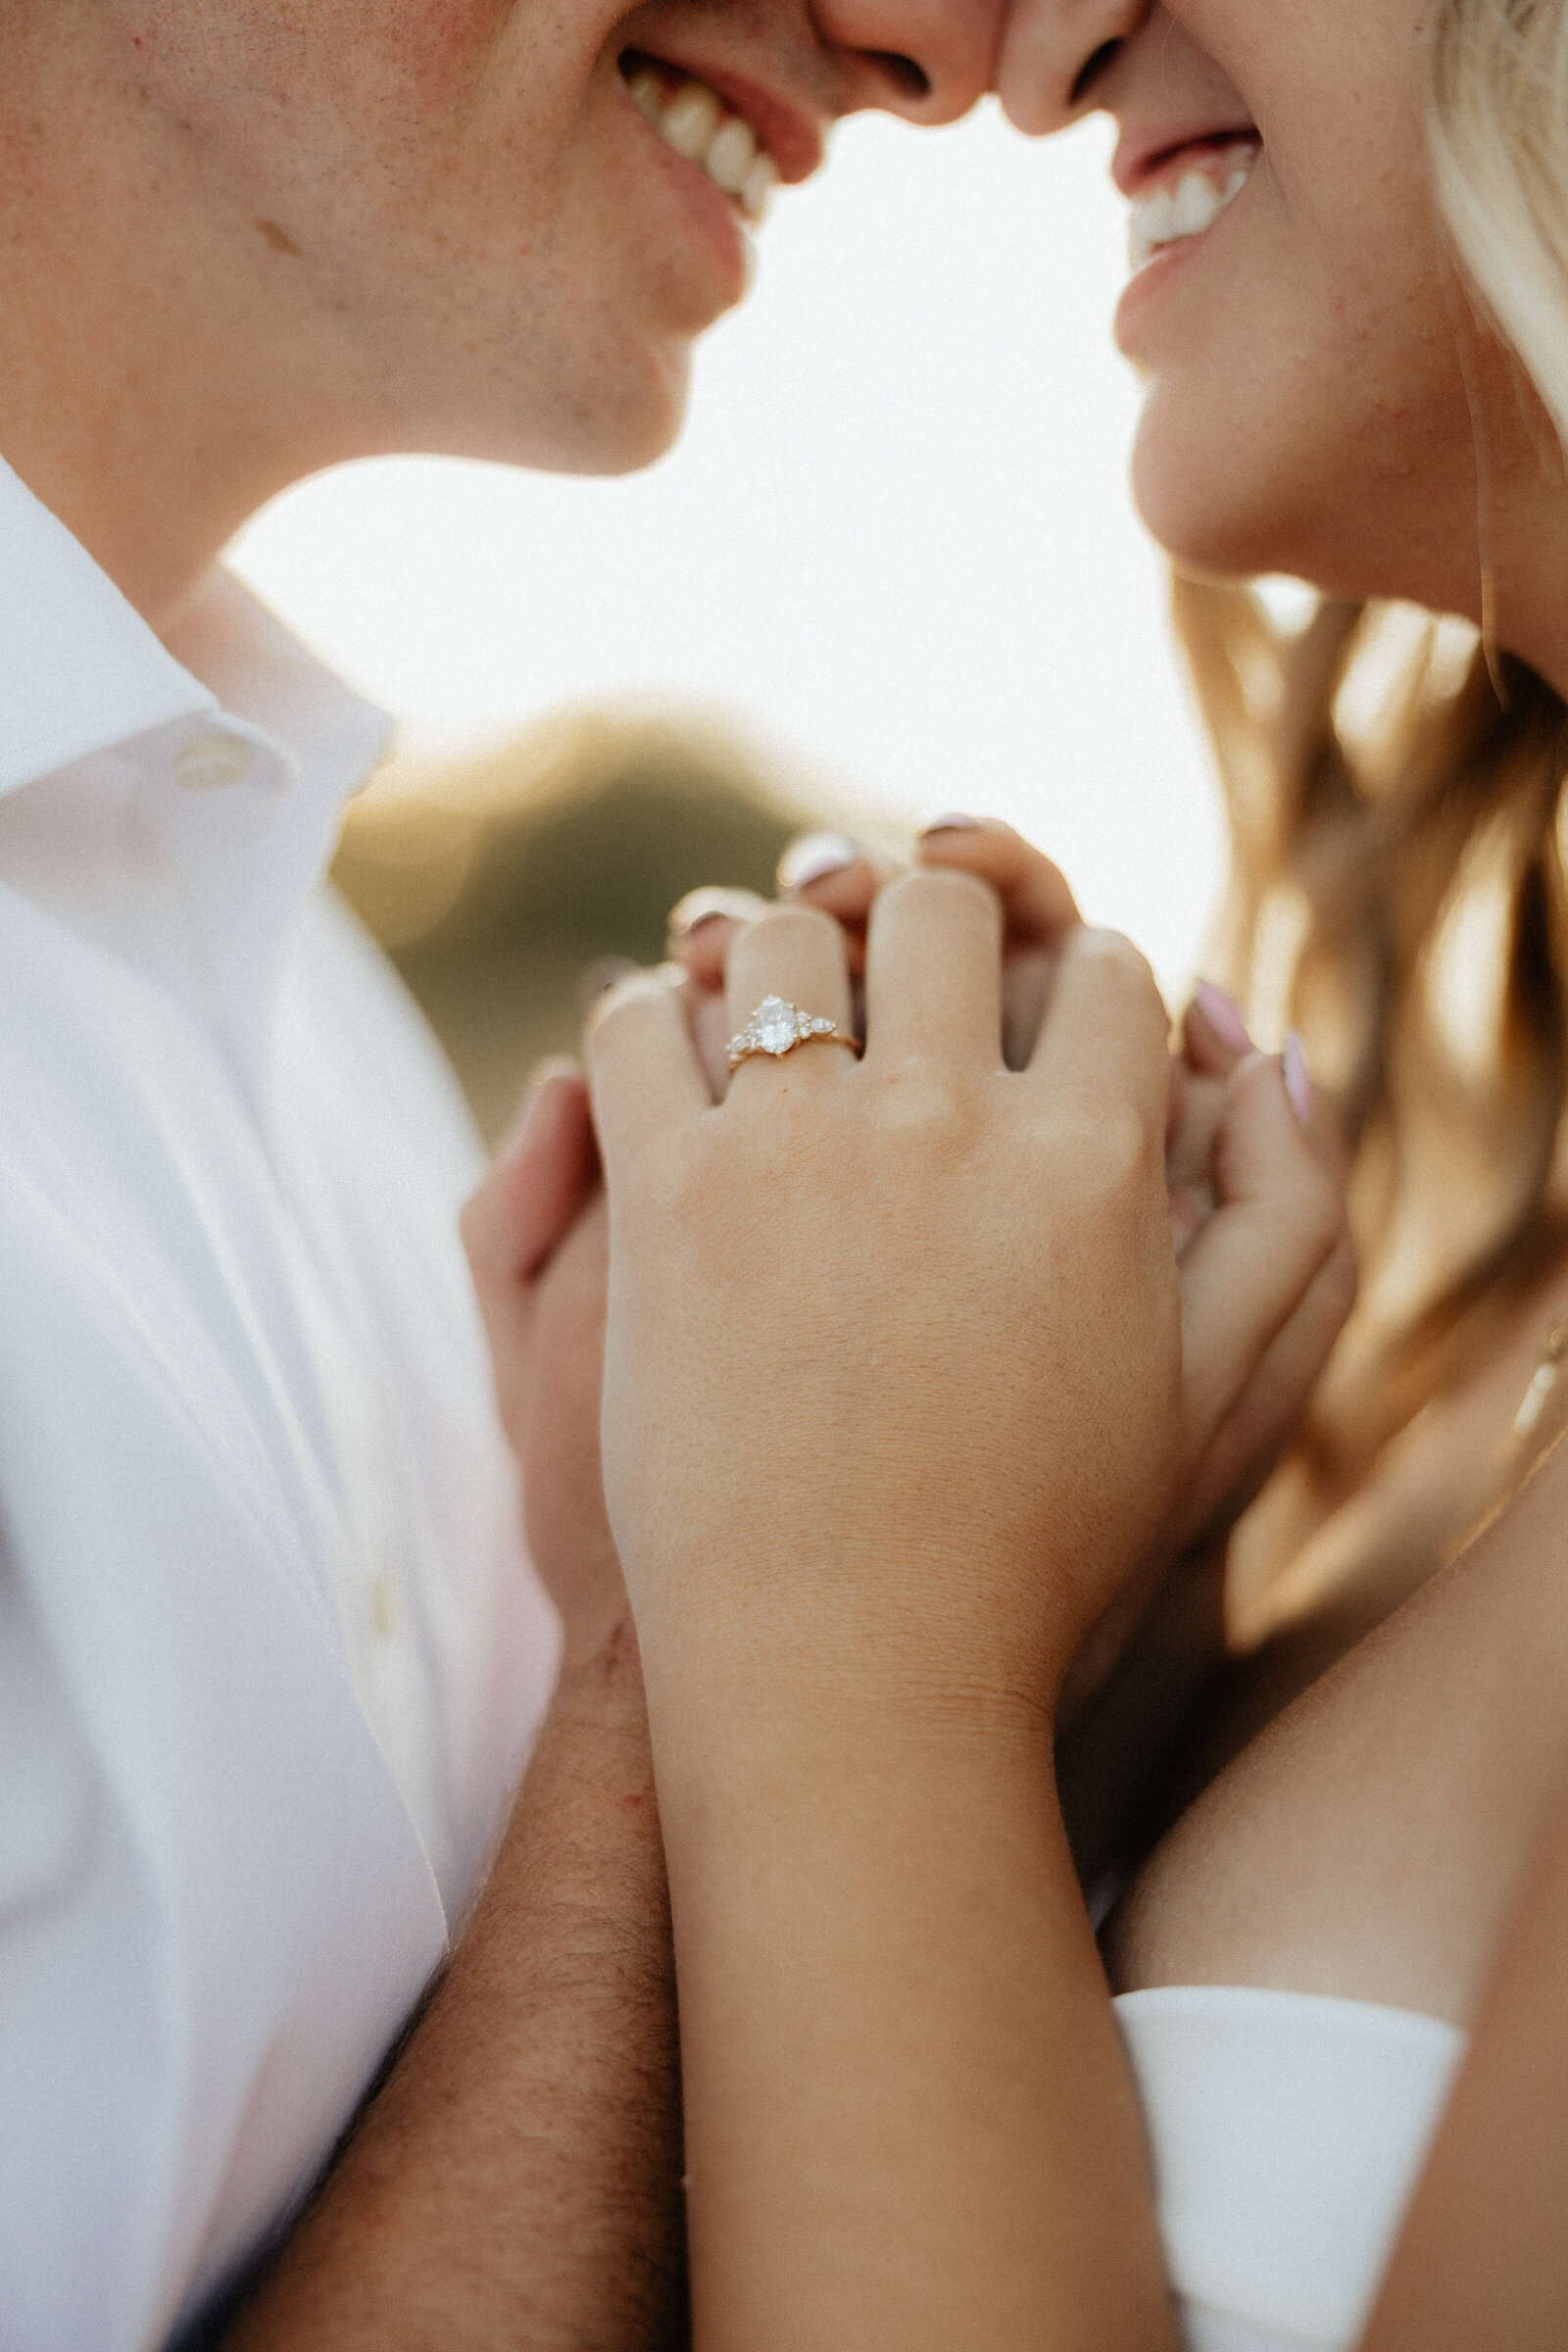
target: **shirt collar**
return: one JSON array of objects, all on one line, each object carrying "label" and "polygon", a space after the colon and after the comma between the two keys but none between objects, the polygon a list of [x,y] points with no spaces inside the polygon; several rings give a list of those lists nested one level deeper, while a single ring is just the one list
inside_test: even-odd
[{"label": "shirt collar", "polygon": [[172,647],[163,643],[73,535],[0,460],[0,622],[5,644],[0,668],[0,795],[177,720],[228,714],[274,742],[308,780],[343,799],[359,787],[385,752],[392,727],[386,715],[353,693],[231,575],[218,568],[172,634]]},{"label": "shirt collar", "polygon": [[215,698],[178,664],[84,549],[0,461],[0,614],[5,635],[5,659],[0,664],[0,792],[7,792],[103,748],[174,719],[216,708]]},{"label": "shirt collar", "polygon": [[299,916],[332,856],[346,798],[363,783],[385,751],[391,722],[330,673],[232,576],[217,566],[167,644],[161,641],[59,520],[0,463],[0,880],[101,951],[120,958],[182,1002],[220,1040],[252,1092],[263,1087],[273,1005]]}]

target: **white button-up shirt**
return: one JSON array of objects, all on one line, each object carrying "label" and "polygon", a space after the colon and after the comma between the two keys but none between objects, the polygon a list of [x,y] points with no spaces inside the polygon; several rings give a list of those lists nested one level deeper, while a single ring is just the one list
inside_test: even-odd
[{"label": "white button-up shirt", "polygon": [[321,880],[345,802],[381,751],[385,722],[329,677],[233,579],[220,574],[166,648],[61,525],[0,465],[0,2345],[103,2352],[156,2346],[195,2312],[308,2186],[460,1922],[501,1820],[555,1670],[556,1625],[520,1551],[514,1484],[455,1226],[479,1152],[450,1078],[396,980]]}]

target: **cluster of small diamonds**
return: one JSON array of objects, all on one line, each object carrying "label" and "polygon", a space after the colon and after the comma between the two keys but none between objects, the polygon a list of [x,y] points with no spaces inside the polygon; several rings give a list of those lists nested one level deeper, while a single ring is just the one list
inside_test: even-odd
[{"label": "cluster of small diamonds", "polygon": [[789,1052],[792,1047],[814,1036],[832,1035],[837,1025],[827,1017],[808,1015],[776,996],[769,996],[760,1004],[746,1028],[729,1041],[726,1054],[732,1066],[747,1054],[762,1052],[777,1056]]}]

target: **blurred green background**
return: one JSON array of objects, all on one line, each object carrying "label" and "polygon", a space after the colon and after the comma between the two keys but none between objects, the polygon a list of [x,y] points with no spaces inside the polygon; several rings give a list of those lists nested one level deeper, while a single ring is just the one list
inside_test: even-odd
[{"label": "blurred green background", "polygon": [[484,757],[444,767],[389,770],[351,806],[332,877],[397,964],[448,1053],[487,1141],[493,1145],[510,1121],[531,1066],[546,1053],[576,1050],[582,1020],[584,976],[607,957],[653,963],[663,956],[667,911],[685,892],[703,883],[738,884],[771,896],[778,855],[796,834],[825,820],[797,788],[769,772],[762,758],[721,730],[682,718],[576,710]]}]

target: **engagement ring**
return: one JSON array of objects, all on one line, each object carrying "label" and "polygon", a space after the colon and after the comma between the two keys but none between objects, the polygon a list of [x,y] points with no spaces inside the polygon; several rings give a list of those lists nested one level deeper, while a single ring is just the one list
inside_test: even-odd
[{"label": "engagement ring", "polygon": [[810,1015],[771,994],[757,1006],[746,1026],[729,1041],[726,1052],[731,1072],[746,1058],[761,1054],[780,1057],[803,1043],[818,1041],[838,1043],[858,1054],[857,1041],[827,1017]]}]

